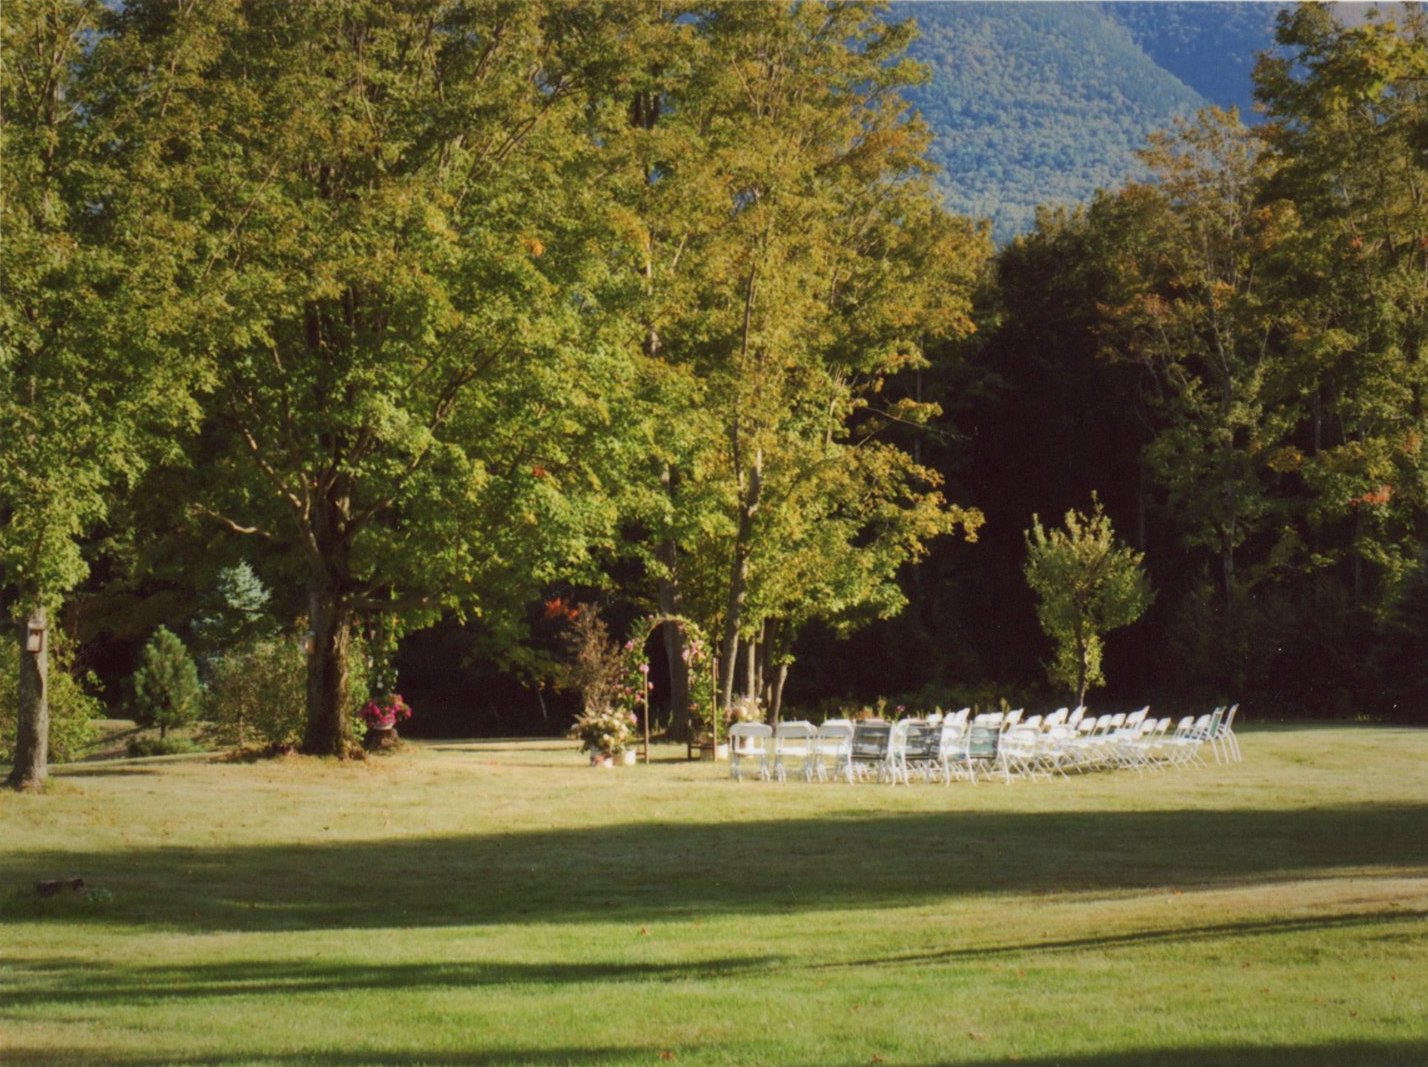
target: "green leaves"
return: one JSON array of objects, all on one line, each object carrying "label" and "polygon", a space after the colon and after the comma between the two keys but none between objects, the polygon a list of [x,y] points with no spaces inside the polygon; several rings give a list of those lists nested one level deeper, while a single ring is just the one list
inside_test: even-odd
[{"label": "green leaves", "polygon": [[1105,633],[1135,622],[1155,598],[1143,570],[1143,555],[1118,542],[1099,500],[1093,495],[1093,508],[1089,514],[1067,511],[1063,529],[1044,530],[1037,515],[1025,536],[1028,556],[1023,573],[1037,598],[1037,615],[1044,631],[1055,641],[1055,653],[1046,671],[1051,682],[1075,692],[1077,703],[1083,703],[1088,689],[1106,683],[1101,667]]}]

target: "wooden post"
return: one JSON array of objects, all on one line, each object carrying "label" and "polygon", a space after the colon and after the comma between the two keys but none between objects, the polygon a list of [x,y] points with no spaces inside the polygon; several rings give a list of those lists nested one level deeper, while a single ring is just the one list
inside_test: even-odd
[{"label": "wooden post", "polygon": [[650,700],[652,688],[649,678],[649,674],[647,670],[643,676],[644,701],[643,730],[643,757],[646,765],[650,764],[650,728],[649,724],[650,708]]}]

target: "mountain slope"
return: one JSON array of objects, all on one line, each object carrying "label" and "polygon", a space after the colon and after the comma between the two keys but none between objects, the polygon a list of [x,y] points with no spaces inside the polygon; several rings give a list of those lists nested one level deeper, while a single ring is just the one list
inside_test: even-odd
[{"label": "mountain slope", "polygon": [[1237,106],[1247,122],[1253,117],[1252,74],[1258,52],[1273,49],[1276,18],[1284,5],[1268,3],[1220,2],[1173,3],[1140,1],[1103,4],[1104,13],[1122,25],[1151,59],[1210,101],[1222,107]]},{"label": "mountain slope", "polygon": [[[929,67],[931,81],[907,94],[935,132],[931,155],[943,169],[939,180],[954,211],[991,219],[999,242],[1031,227],[1037,205],[1086,201],[1097,188],[1113,188],[1141,170],[1135,156],[1148,134],[1210,103],[1239,104],[1244,99],[1254,52],[1271,41],[1274,5],[1198,3],[1121,4],[1020,2],[892,3],[890,20],[915,19],[921,32],[911,54]],[[1189,86],[1167,66],[1184,72],[1195,84]]]}]

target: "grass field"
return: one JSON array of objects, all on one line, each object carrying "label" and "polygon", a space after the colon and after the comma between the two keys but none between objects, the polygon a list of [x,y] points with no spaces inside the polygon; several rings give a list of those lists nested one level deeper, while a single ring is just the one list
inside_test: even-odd
[{"label": "grass field", "polygon": [[[0,1064],[760,1064],[1270,1065],[1428,1064],[1428,730],[1374,726],[1246,728],[1243,763],[1139,776],[1128,770],[1049,781],[898,787],[729,782],[725,765],[686,763],[670,748],[649,767],[590,769],[568,741],[409,744],[394,756],[344,765],[295,758],[251,764],[182,759],[87,764],[57,769],[47,796],[0,795]],[[38,879],[83,877],[86,891],[38,898]]]}]

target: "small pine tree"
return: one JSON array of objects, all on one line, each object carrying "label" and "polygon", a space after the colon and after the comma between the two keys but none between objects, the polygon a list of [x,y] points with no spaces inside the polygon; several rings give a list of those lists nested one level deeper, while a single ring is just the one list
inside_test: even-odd
[{"label": "small pine tree", "polygon": [[170,728],[187,724],[198,717],[202,701],[202,691],[195,664],[181,640],[167,628],[160,626],[143,650],[139,666],[131,678],[135,720],[141,723],[158,725],[162,739]]},{"label": "small pine tree", "polygon": [[1065,529],[1044,530],[1035,514],[1032,527],[1025,535],[1028,552],[1025,575],[1038,600],[1037,615],[1043,629],[1056,643],[1056,652],[1046,671],[1053,685],[1063,685],[1075,692],[1078,705],[1084,702],[1088,688],[1106,683],[1101,667],[1105,632],[1133,623],[1147,609],[1155,596],[1142,569],[1143,555],[1116,540],[1111,523],[1094,493],[1092,513],[1086,516],[1071,509],[1065,517]]}]

